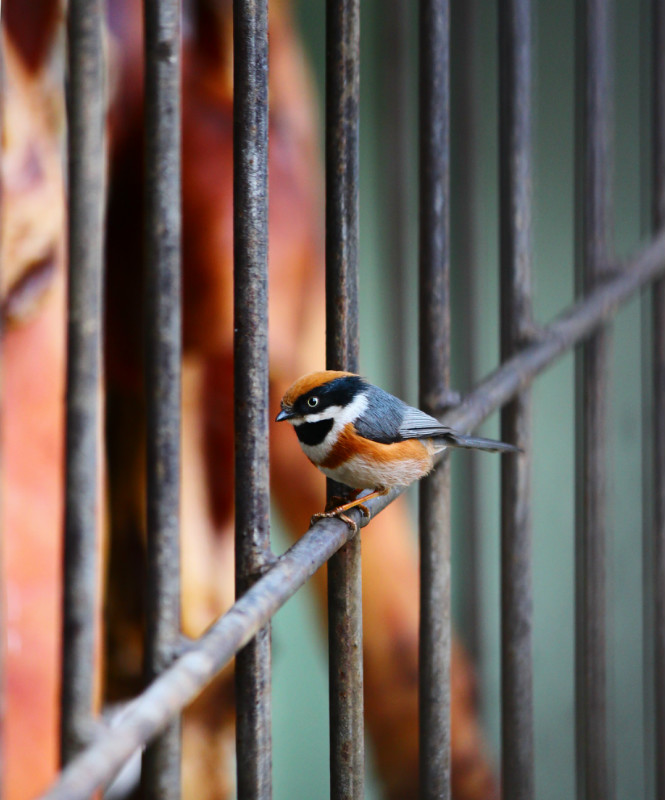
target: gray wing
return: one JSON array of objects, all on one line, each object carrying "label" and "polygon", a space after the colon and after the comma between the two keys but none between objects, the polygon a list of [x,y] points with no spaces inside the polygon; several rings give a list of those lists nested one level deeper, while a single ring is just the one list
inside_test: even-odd
[{"label": "gray wing", "polygon": [[519,448],[509,444],[489,439],[464,435],[442,425],[434,418],[418,409],[407,406],[399,431],[400,436],[405,439],[412,438],[433,438],[448,446],[469,449],[478,449],[491,452],[519,452]]},{"label": "gray wing", "polygon": [[438,437],[454,433],[451,429],[440,424],[435,418],[416,408],[404,404],[404,414],[399,429],[400,436],[404,439]]}]

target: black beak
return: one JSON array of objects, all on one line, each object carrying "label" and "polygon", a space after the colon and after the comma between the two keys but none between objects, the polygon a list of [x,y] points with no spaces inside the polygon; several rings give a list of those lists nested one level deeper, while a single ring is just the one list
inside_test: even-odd
[{"label": "black beak", "polygon": [[292,418],[295,416],[292,410],[287,408],[283,408],[279,413],[276,418],[276,422],[287,420]]}]

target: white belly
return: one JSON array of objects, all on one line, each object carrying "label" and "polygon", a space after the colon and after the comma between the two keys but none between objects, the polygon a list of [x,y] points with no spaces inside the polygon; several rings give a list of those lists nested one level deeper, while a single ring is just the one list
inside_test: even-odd
[{"label": "white belly", "polygon": [[431,465],[425,466],[422,459],[402,460],[396,464],[383,464],[379,462],[369,462],[362,457],[356,456],[338,467],[332,469],[321,467],[322,472],[334,480],[355,489],[374,489],[380,487],[405,486],[422,477],[430,471]]}]

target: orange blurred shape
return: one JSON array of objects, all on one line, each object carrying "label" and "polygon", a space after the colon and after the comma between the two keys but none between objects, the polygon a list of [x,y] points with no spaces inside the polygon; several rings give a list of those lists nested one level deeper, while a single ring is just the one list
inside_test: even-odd
[{"label": "orange blurred shape", "polygon": [[[16,27],[19,32],[32,26],[29,70],[20,50],[4,35],[5,82],[2,167],[2,305],[3,317],[1,438],[3,475],[1,509],[5,638],[5,695],[3,796],[9,800],[31,798],[48,785],[57,770],[62,556],[65,339],[64,222],[64,196],[59,147],[62,96],[39,66],[39,58],[51,31],[51,15],[46,30],[38,25],[38,19],[11,3],[7,7],[8,21],[27,23]],[[56,3],[40,6],[40,11],[56,13]]]}]

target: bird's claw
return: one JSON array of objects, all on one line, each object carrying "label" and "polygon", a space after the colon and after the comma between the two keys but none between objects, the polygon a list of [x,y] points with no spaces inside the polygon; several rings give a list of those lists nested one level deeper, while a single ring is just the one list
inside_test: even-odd
[{"label": "bird's claw", "polygon": [[348,498],[335,497],[331,497],[326,505],[325,511],[312,515],[310,525],[323,518],[330,518],[337,517],[346,523],[352,530],[355,535],[358,531],[358,524],[355,522],[344,513],[352,508],[358,508],[366,519],[371,519],[371,514],[367,507],[357,499],[358,494],[363,490],[358,490],[353,492]]},{"label": "bird's claw", "polygon": [[[310,521],[310,526],[314,525],[317,522],[322,519],[331,518],[338,518],[347,524],[351,529],[354,535],[358,533],[358,524],[344,513],[333,511],[320,512],[313,515]],[[366,509],[362,509],[367,513],[368,513]]]}]

